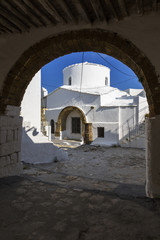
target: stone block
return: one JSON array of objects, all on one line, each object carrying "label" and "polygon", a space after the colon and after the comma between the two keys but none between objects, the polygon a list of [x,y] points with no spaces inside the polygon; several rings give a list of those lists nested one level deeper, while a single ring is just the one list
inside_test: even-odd
[{"label": "stone block", "polygon": [[17,161],[17,153],[13,153],[12,155],[11,153],[11,163],[16,163]]},{"label": "stone block", "polygon": [[11,161],[11,155],[8,155],[6,158],[6,165],[10,165]]},{"label": "stone block", "polygon": [[13,132],[10,128],[9,130],[7,130],[6,138],[6,142],[12,142],[13,140]]},{"label": "stone block", "polygon": [[18,141],[21,141],[22,135],[22,127],[19,127],[18,130]]},{"label": "stone block", "polygon": [[5,157],[1,157],[0,160],[0,168],[4,167],[6,164],[6,157],[4,156]]},{"label": "stone block", "polygon": [[3,166],[5,167],[0,168],[0,178],[3,177],[9,176],[13,176],[20,175],[23,171],[23,166],[21,162],[19,162],[14,164]]},{"label": "stone block", "polygon": [[21,107],[14,106],[8,105],[7,105],[5,114],[8,116],[19,116],[20,114]]},{"label": "stone block", "polygon": [[2,144],[6,142],[6,130],[4,129],[5,130],[1,129],[0,132],[0,144]]},{"label": "stone block", "polygon": [[16,133],[16,129],[12,129],[12,133],[13,141],[15,141]]},{"label": "stone block", "polygon": [[12,118],[13,127],[15,128],[18,127],[22,127],[22,117],[17,116],[17,117]]},{"label": "stone block", "polygon": [[9,122],[8,116],[0,116],[0,128],[2,128],[8,126],[8,122]]},{"label": "stone block", "polygon": [[10,142],[11,143],[5,143],[0,145],[0,157],[4,156],[9,155],[15,152],[14,149],[14,143]]},{"label": "stone block", "polygon": [[21,152],[17,152],[17,162],[21,162]]}]

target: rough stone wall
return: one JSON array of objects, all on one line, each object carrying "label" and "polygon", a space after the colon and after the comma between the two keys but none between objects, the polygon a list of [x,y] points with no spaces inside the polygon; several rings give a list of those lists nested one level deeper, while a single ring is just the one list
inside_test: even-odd
[{"label": "rough stone wall", "polygon": [[85,133],[84,142],[88,144],[92,142],[93,141],[92,132],[92,123],[86,123],[85,126]]},{"label": "rough stone wall", "polygon": [[159,145],[160,141],[160,115],[158,115],[152,118],[147,118],[146,121],[146,192],[148,197],[153,198],[160,198],[160,149]]},{"label": "rough stone wall", "polygon": [[19,117],[20,108],[19,107],[7,106],[7,108],[5,114],[0,116],[0,177],[2,177],[14,175],[19,175],[22,171],[21,157],[21,144],[22,124],[22,117]]}]

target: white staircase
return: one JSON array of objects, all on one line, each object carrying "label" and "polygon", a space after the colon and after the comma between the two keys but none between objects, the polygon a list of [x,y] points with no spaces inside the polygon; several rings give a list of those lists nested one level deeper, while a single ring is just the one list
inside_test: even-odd
[{"label": "white staircase", "polygon": [[144,150],[145,146],[145,121],[144,121],[139,124],[138,124],[132,128],[129,129],[129,132],[127,136],[125,136],[125,140],[124,138],[120,143],[121,147],[125,147],[138,148],[143,148]]}]

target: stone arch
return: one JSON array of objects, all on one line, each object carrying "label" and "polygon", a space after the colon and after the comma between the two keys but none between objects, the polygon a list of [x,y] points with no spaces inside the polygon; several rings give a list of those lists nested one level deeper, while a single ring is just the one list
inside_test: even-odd
[{"label": "stone arch", "polygon": [[61,33],[60,35],[54,36],[43,40],[31,47],[26,51],[22,55],[18,61],[15,64],[8,74],[4,82],[2,90],[1,103],[1,108],[2,114],[5,110],[7,105],[20,106],[25,90],[35,73],[43,66],[54,59],[58,57],[72,52],[87,51],[91,51],[100,52],[112,56],[121,61],[132,69],[138,77],[144,88],[145,89],[148,101],[150,113],[150,116],[152,116],[160,114],[160,110],[159,106],[160,102],[160,87],[158,83],[158,77],[153,66],[149,60],[133,43],[113,32],[99,29],[84,29],[86,30],[73,31]]},{"label": "stone arch", "polygon": [[78,112],[81,118],[82,124],[82,138],[83,136],[85,143],[89,142],[91,141],[88,141],[92,139],[92,133],[90,133],[91,136],[88,136],[87,125],[87,121],[86,117],[84,113],[80,108],[73,106],[68,106],[64,108],[60,113],[58,117],[58,119],[56,125],[56,129],[55,136],[59,137],[60,136],[60,132],[66,130],[66,120],[69,114],[73,111],[74,111]]}]

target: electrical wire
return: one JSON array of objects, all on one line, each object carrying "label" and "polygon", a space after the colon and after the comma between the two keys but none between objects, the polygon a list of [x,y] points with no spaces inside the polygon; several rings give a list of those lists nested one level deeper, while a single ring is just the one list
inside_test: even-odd
[{"label": "electrical wire", "polygon": [[[112,86],[117,87],[115,86],[120,85],[125,82],[131,81],[133,78],[134,77],[127,79],[123,81],[116,83],[117,84],[112,84],[111,87],[114,87]],[[61,86],[50,85],[46,84],[42,84],[46,86],[57,87],[57,88]],[[98,87],[96,87],[90,88],[89,89],[96,89],[94,88],[98,89],[102,88],[102,86]],[[89,88],[82,88],[84,89],[88,89]],[[121,91],[123,91],[122,89]],[[81,90],[81,87],[80,88]]]},{"label": "electrical wire", "polygon": [[106,62],[115,69],[123,74],[124,74],[131,77],[136,78],[136,76],[131,75],[124,72],[119,69],[112,64],[108,61],[102,56],[101,55],[101,54],[96,52],[98,56],[99,56]]},{"label": "electrical wire", "polygon": [[42,83],[40,84],[44,86],[57,87],[57,88],[61,86],[47,84],[46,83]]}]

